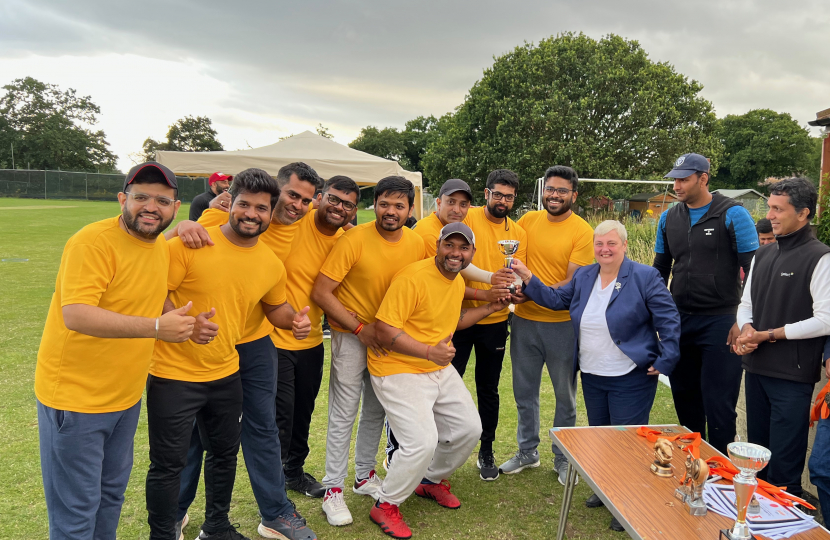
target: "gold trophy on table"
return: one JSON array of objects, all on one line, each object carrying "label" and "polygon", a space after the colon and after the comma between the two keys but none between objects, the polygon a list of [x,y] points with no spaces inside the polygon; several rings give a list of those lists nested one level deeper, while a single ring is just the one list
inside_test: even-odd
[{"label": "gold trophy on table", "polygon": [[[499,240],[498,242],[500,251],[505,257],[505,261],[504,268],[512,268],[513,256],[517,251],[520,243],[518,240]],[[517,292],[516,284],[512,283],[509,287],[510,294],[516,294]]]},{"label": "gold trophy on table", "polygon": [[766,466],[771,456],[771,451],[759,445],[746,442],[734,442],[727,445],[727,450],[730,460],[741,472],[733,478],[734,491],[736,497],[737,519],[731,530],[720,530],[720,537],[730,540],[748,540],[754,538],[746,522],[747,510],[758,484],[756,474]]}]

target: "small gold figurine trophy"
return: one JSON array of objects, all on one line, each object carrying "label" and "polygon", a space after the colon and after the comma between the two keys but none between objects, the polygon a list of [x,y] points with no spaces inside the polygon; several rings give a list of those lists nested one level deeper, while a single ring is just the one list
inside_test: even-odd
[{"label": "small gold figurine trophy", "polygon": [[675,492],[676,498],[681,499],[688,509],[690,515],[697,516],[705,516],[707,513],[707,508],[703,498],[703,493],[704,485],[709,475],[709,467],[703,459],[699,458],[695,459],[689,451],[685,464],[686,474],[683,480],[683,485],[677,488]]},{"label": "small gold figurine trophy", "polygon": [[657,439],[654,445],[655,460],[650,467],[651,471],[656,475],[662,477],[672,477],[672,472],[671,463],[673,451],[671,442],[665,439]]}]

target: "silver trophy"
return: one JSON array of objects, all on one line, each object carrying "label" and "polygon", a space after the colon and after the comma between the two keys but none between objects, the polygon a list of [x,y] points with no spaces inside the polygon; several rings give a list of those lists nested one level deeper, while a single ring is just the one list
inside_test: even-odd
[{"label": "silver trophy", "polygon": [[749,540],[753,537],[746,522],[747,510],[758,484],[756,474],[766,466],[771,456],[770,450],[758,445],[746,442],[734,442],[727,445],[727,450],[730,460],[741,472],[733,478],[734,491],[736,496],[737,520],[731,530],[720,530],[720,536],[729,540]]},{"label": "silver trophy", "polygon": [[[506,268],[511,268],[514,259],[513,255],[517,252],[520,242],[517,240],[499,240],[498,242],[501,253],[506,256],[504,266]],[[515,284],[511,284],[509,287],[510,294],[516,294],[517,289]]]}]

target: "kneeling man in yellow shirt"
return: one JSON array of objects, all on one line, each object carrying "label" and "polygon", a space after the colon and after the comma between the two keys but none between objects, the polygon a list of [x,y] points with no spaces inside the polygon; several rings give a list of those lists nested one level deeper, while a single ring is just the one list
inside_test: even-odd
[{"label": "kneeling man in yellow shirt", "polygon": [[395,455],[395,460],[381,486],[377,503],[370,512],[370,517],[385,533],[394,538],[411,538],[411,532],[400,514],[399,506],[413,491],[419,496],[433,499],[442,506],[456,510],[462,504],[451,492],[447,478],[467,460],[481,435],[481,423],[473,400],[457,371],[449,366],[456,352],[450,339],[456,330],[466,328],[507,305],[497,302],[462,311],[465,283],[458,273],[470,263],[475,252],[475,237],[470,228],[462,223],[452,223],[443,227],[438,238],[436,256],[409,265],[401,270],[392,281],[377,314],[377,337],[389,353],[381,356],[368,348],[368,366],[374,391],[383,407],[400,446]]}]

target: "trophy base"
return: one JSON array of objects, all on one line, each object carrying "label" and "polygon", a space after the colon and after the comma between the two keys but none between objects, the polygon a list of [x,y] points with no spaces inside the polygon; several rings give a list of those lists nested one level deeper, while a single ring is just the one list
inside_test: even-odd
[{"label": "trophy base", "polygon": [[650,467],[651,472],[656,475],[660,477],[665,477],[669,478],[673,476],[672,468],[669,466],[664,466],[657,463],[652,463]]},{"label": "trophy base", "polygon": [[689,501],[688,498],[685,503],[690,515],[695,516],[707,516],[707,509],[706,505],[702,499],[698,499],[693,501]]},{"label": "trophy base", "polygon": [[751,534],[746,538],[736,537],[732,535],[729,529],[724,529],[719,531],[719,540],[725,539],[726,540],[757,540],[757,537]]}]

